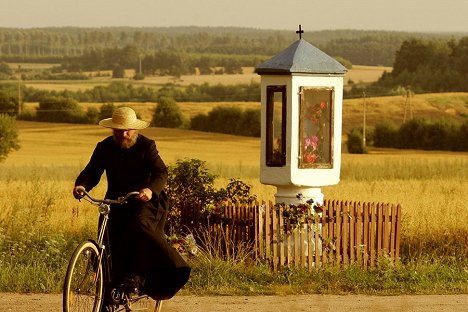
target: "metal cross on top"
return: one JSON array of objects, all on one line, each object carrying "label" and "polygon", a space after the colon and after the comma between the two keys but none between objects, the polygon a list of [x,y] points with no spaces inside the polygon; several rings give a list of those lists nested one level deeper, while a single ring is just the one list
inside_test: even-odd
[{"label": "metal cross on top", "polygon": [[305,32],[301,29],[301,25],[299,25],[299,30],[295,32],[298,34],[299,34],[299,38],[301,39],[302,38],[302,34]]}]

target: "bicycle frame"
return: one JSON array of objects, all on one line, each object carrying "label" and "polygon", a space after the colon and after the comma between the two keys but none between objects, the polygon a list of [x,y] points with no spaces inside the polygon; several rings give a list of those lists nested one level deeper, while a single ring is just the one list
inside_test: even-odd
[{"label": "bicycle frame", "polygon": [[[80,296],[82,282],[85,282],[86,272],[84,275],[80,275],[79,271],[75,271],[75,265],[81,261],[81,255],[85,255],[84,261],[87,262],[86,257],[86,253],[80,253],[87,248],[93,249],[91,253],[95,255],[94,259],[98,261],[97,263],[93,261],[92,267],[97,270],[90,275],[91,279],[89,280],[93,285],[89,288],[100,287],[97,291],[100,295],[94,299],[95,304],[91,311],[96,311],[96,302],[98,302],[100,308],[103,303],[107,301],[110,311],[132,311],[132,305],[142,304],[138,309],[150,307],[152,302],[143,300],[151,300],[149,296],[144,294],[129,297],[125,290],[117,285],[114,285],[111,252],[108,227],[109,216],[112,203],[117,205],[127,203],[127,199],[134,195],[140,194],[137,192],[131,192],[126,195],[115,200],[103,199],[95,199],[82,187],[76,191],[81,191],[82,198],[94,205],[97,206],[100,214],[98,230],[97,240],[87,240],[78,246],[73,254],[67,269],[66,279],[64,283],[64,311],[70,311],[70,303],[73,297],[71,289],[75,274],[80,277],[78,286],[75,290],[77,291],[77,296]],[[162,302],[160,300],[156,300],[154,311],[160,311]],[[89,295],[84,291],[85,298]],[[80,299],[76,301],[80,304]],[[81,307],[78,304],[77,308]]]},{"label": "bicycle frame", "polygon": [[[96,244],[100,252],[98,260],[102,263],[102,269],[104,270],[105,286],[105,291],[104,295],[106,295],[106,291],[109,286],[112,282],[111,276],[112,268],[111,252],[110,248],[106,249],[106,245],[104,241],[106,236],[107,229],[107,225],[109,218],[110,208],[110,204],[100,202],[99,207],[99,213],[103,216],[102,221],[99,228],[98,234],[98,238]],[[98,276],[99,274],[95,275]]]},{"label": "bicycle frame", "polygon": [[[109,242],[108,229],[107,227],[111,208],[111,204],[123,204],[127,203],[127,199],[132,196],[140,193],[138,192],[131,192],[122,197],[121,197],[116,200],[111,200],[107,199],[101,200],[91,197],[90,194],[83,189],[83,192],[88,199],[86,200],[97,206],[102,219],[101,219],[98,232],[97,241],[94,241],[99,251],[98,261],[102,263],[103,274],[104,278],[104,296],[109,296],[117,304],[119,293],[114,293],[114,289],[112,286],[112,262],[111,251]],[[97,271],[96,278],[99,276],[99,271]]]}]

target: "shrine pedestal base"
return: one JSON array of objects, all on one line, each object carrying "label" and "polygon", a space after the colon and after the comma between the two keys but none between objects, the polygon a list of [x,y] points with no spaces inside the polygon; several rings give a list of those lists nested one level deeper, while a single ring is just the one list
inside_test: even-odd
[{"label": "shrine pedestal base", "polygon": [[[275,195],[275,203],[282,203],[291,205],[292,204],[296,205],[301,203],[305,203],[308,199],[313,199],[315,203],[322,205],[324,199],[324,195],[321,191],[321,188],[313,187],[308,187],[291,185],[287,186],[279,185],[277,187],[277,191]],[[302,194],[302,199],[299,199],[297,195]]]}]

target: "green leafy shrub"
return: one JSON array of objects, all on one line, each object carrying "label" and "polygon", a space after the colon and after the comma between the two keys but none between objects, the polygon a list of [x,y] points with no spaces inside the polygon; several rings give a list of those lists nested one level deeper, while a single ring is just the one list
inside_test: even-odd
[{"label": "green leafy shrub", "polygon": [[387,122],[384,122],[376,125],[373,132],[373,143],[375,147],[396,147],[397,141],[397,137],[398,131],[396,127],[392,124]]},{"label": "green leafy shrub", "polygon": [[9,116],[5,114],[0,114],[0,162],[5,159],[8,154],[12,151],[20,148],[18,141],[18,135],[14,118]]},{"label": "green leafy shrub", "polygon": [[221,107],[219,106],[214,108],[207,114],[198,114],[191,119],[190,125],[190,129],[209,132],[213,132],[258,137],[260,136],[261,127],[260,122],[260,110],[256,109],[248,109],[244,111],[237,107]]},{"label": "green leafy shrub", "polygon": [[99,117],[98,119],[100,120],[111,117],[116,107],[115,106],[113,103],[107,103],[100,106]]},{"label": "green leafy shrub", "polygon": [[353,129],[348,133],[347,148],[349,153],[356,154],[362,154],[367,153],[367,151],[363,143],[363,136],[361,131],[357,129]]},{"label": "green leafy shrub", "polygon": [[185,122],[182,112],[174,99],[170,97],[162,96],[164,97],[160,97],[159,102],[154,111],[153,118],[151,124],[152,126],[170,128],[178,128],[182,127]]},{"label": "green leafy shrub", "polygon": [[402,124],[399,129],[388,123],[376,124],[373,134],[373,138],[374,146],[379,147],[393,147],[405,149],[440,150],[465,151],[468,150],[468,135],[467,131],[468,125],[467,121],[462,125],[446,120],[442,120],[432,123],[429,122],[424,119],[412,119]]},{"label": "green leafy shrub", "polygon": [[78,102],[72,99],[59,96],[60,97],[49,97],[45,98],[40,102],[38,107],[36,117],[38,121],[54,122],[75,123],[82,123],[86,121],[83,110],[82,109]]},{"label": "green leafy shrub", "polygon": [[205,224],[210,217],[219,217],[223,212],[219,209],[226,200],[241,203],[249,203],[256,200],[256,196],[251,193],[251,187],[238,179],[231,178],[229,183],[226,188],[215,189],[214,184],[216,175],[210,173],[206,166],[206,162],[198,159],[178,159],[175,165],[169,167],[169,173],[168,182],[165,190],[168,196],[171,209],[169,211],[166,229],[171,236],[188,230],[192,231],[200,226]]}]

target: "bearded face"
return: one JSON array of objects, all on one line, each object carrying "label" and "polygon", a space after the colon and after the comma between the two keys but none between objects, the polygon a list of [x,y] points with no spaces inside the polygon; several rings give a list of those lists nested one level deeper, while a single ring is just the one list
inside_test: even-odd
[{"label": "bearded face", "polygon": [[138,135],[138,131],[136,130],[131,129],[129,130],[113,129],[113,135],[114,141],[120,148],[127,149],[131,148],[131,147],[136,143]]}]

